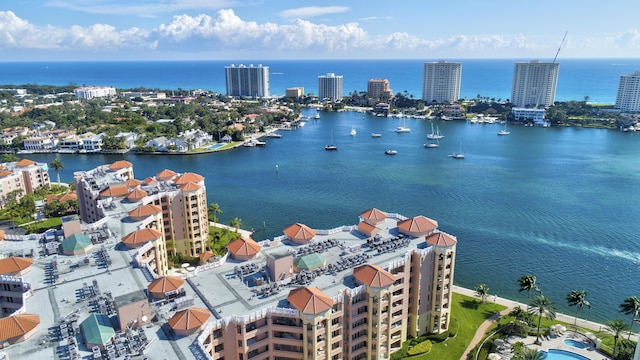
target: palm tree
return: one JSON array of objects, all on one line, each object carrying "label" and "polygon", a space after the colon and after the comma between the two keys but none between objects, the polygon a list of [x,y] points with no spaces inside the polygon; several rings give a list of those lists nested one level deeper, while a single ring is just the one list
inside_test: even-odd
[{"label": "palm tree", "polygon": [[628,339],[629,339],[633,328],[634,323],[634,319],[637,318],[640,311],[640,301],[635,295],[625,299],[622,304],[619,305],[620,312],[625,314],[633,316],[632,317],[630,325],[630,330]]},{"label": "palm tree", "polygon": [[485,284],[480,284],[475,287],[475,289],[476,295],[481,298],[483,304],[484,303],[485,303],[487,298],[489,295],[489,289],[487,285]]},{"label": "palm tree", "polygon": [[210,205],[209,203],[208,210],[209,216],[212,221],[217,223],[218,221],[217,215],[220,214],[222,214],[222,210],[220,208],[219,204],[215,203],[211,203]]},{"label": "palm tree", "polygon": [[614,319],[609,321],[606,323],[605,330],[611,333],[614,337],[613,358],[616,358],[618,340],[621,334],[625,332],[630,331],[630,327],[627,323],[622,320],[618,319]]},{"label": "palm tree", "polygon": [[540,292],[540,290],[537,285],[536,282],[536,276],[528,274],[525,274],[518,279],[519,286],[519,290],[520,292],[525,291],[527,291],[528,295],[527,302],[527,307],[529,306],[531,293],[534,290]]},{"label": "palm tree", "polygon": [[242,226],[242,222],[240,218],[236,217],[234,217],[230,222],[230,226],[236,229],[236,233]]},{"label": "palm tree", "polygon": [[57,157],[53,159],[49,165],[50,168],[56,173],[57,177],[57,182],[60,183],[60,177],[59,173],[64,170],[64,165],[62,161],[58,158]]},{"label": "palm tree", "polygon": [[537,344],[541,344],[540,339],[540,332],[541,320],[543,316],[550,320],[555,319],[556,315],[556,310],[553,304],[554,304],[549,298],[543,295],[539,295],[534,298],[530,304],[529,312],[535,313],[539,316],[537,327],[537,335],[535,343]]},{"label": "palm tree", "polygon": [[543,360],[547,357],[546,356],[542,351],[539,351],[535,349],[524,347],[518,358],[517,356],[517,360]]},{"label": "palm tree", "polygon": [[566,299],[569,306],[577,306],[574,323],[574,326],[577,330],[577,322],[578,312],[584,307],[591,308],[590,302],[586,300],[587,291],[583,290],[573,290],[567,294]]}]

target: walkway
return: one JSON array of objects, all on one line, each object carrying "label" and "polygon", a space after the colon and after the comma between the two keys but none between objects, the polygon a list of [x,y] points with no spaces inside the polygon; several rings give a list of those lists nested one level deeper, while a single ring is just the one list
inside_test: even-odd
[{"label": "walkway", "polygon": [[225,228],[238,233],[242,235],[244,237],[250,238],[252,234],[252,232],[250,231],[236,228],[226,225],[210,221],[208,226],[211,226],[219,228]]}]

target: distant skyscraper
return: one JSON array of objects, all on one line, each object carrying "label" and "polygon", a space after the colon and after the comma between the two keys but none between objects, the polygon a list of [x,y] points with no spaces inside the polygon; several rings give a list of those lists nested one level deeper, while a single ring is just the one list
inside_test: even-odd
[{"label": "distant skyscraper", "polygon": [[338,76],[333,73],[328,73],[325,75],[318,76],[318,97],[320,100],[327,99],[334,101],[338,101],[342,99],[343,95],[343,76],[339,75]]},{"label": "distant skyscraper", "polygon": [[229,96],[244,97],[269,97],[269,67],[265,67],[261,65],[255,67],[252,65],[248,66],[242,65],[237,66],[233,65],[225,67],[227,95]]},{"label": "distant skyscraper", "polygon": [[533,61],[529,62],[521,62],[515,63],[511,97],[511,102],[518,107],[545,106],[549,106],[553,105],[555,97],[559,68],[559,63],[545,63],[538,61]]},{"label": "distant skyscraper", "polygon": [[388,101],[393,95],[390,85],[389,80],[376,78],[377,79],[372,79],[368,81],[367,88],[367,95],[371,98],[375,99],[379,101]]},{"label": "distant skyscraper", "polygon": [[423,87],[422,98],[428,105],[433,102],[440,103],[451,103],[460,99],[460,90],[462,67],[462,63],[454,62],[439,61],[437,62],[428,62],[424,63]]},{"label": "distant skyscraper", "polygon": [[634,74],[622,75],[620,78],[615,107],[621,111],[632,112],[636,112],[640,111],[640,71],[636,71]]}]

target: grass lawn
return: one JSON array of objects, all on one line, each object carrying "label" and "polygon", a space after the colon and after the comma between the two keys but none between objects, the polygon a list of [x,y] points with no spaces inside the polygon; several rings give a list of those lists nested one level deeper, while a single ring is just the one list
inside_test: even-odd
[{"label": "grass lawn", "polygon": [[27,231],[27,233],[42,233],[52,228],[60,227],[62,224],[61,218],[58,217],[54,218],[50,218],[37,222],[26,225],[24,227]]},{"label": "grass lawn", "polygon": [[444,342],[440,343],[434,343],[431,351],[427,354],[418,355],[410,358],[413,359],[460,359],[470,342],[473,338],[478,327],[482,323],[495,313],[503,310],[507,307],[498,304],[490,303],[483,304],[476,298],[454,293],[453,296],[451,312],[452,316],[452,322],[457,322],[459,326],[457,336],[449,338]]}]

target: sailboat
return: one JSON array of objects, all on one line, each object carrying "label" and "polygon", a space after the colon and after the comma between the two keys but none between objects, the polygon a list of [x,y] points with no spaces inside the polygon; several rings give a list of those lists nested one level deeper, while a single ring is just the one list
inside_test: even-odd
[{"label": "sailboat", "polygon": [[436,126],[436,130],[434,132],[433,123],[431,123],[432,130],[430,134],[427,134],[427,138],[431,140],[436,140],[444,138],[444,135],[441,134],[439,130],[439,127]]},{"label": "sailboat", "polygon": [[423,144],[424,147],[429,148],[435,148],[439,147],[439,142],[436,138],[435,142],[428,142]]},{"label": "sailboat", "polygon": [[510,131],[508,131],[506,126],[507,122],[505,120],[505,125],[503,129],[498,132],[498,135],[509,135],[510,133]]},{"label": "sailboat", "polygon": [[354,127],[352,127],[350,134],[351,136],[355,136],[357,132],[356,133],[356,128]]},{"label": "sailboat", "polygon": [[449,155],[448,156],[455,159],[464,159],[465,157],[464,152],[463,152],[461,144],[460,145],[460,150]]},{"label": "sailboat", "polygon": [[403,126],[398,126],[395,131],[398,133],[410,132],[411,130],[410,128],[406,127],[406,124],[404,120],[403,121]]},{"label": "sailboat", "polygon": [[325,150],[331,151],[332,150],[336,150],[338,149],[333,136],[333,131],[332,134],[332,142],[329,144],[325,146]]}]

